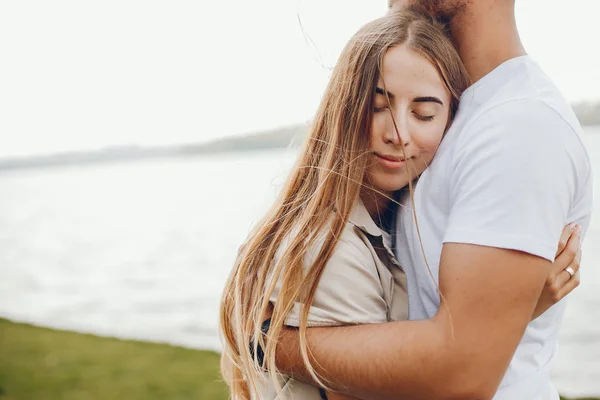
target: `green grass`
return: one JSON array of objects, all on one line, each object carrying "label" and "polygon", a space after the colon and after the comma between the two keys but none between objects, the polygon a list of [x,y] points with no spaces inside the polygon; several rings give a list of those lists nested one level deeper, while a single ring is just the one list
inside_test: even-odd
[{"label": "green grass", "polygon": [[[226,387],[218,375],[219,356],[216,352],[194,350],[162,344],[157,344],[135,341],[128,341],[36,327],[0,319],[0,400],[149,400],[181,400],[185,399],[224,400],[228,398]],[[588,398],[579,400],[600,400]]]},{"label": "green grass", "polygon": [[214,352],[192,350],[173,346],[115,339],[55,330],[14,323],[0,319],[0,400],[68,400],[125,399],[129,400],[180,399],[224,400],[229,397],[219,374],[219,355]]}]

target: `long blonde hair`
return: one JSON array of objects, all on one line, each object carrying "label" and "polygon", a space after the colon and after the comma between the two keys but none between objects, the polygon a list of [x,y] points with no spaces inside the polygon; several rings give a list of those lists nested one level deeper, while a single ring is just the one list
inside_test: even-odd
[{"label": "long blonde hair", "polygon": [[[412,11],[397,11],[368,23],[353,36],[342,52],[327,87],[303,148],[278,199],[241,247],[223,294],[220,313],[221,331],[223,339],[222,374],[229,385],[233,399],[249,399],[259,395],[258,383],[266,370],[280,393],[279,373],[275,364],[276,346],[286,317],[296,301],[303,304],[299,329],[301,354],[308,370],[317,383],[323,384],[309,360],[306,336],[308,314],[322,273],[335,248],[360,193],[368,160],[370,128],[373,112],[375,91],[384,56],[388,49],[404,44],[430,61],[438,70],[452,97],[450,113],[452,118],[457,109],[460,95],[468,85],[467,74],[442,25],[425,16]],[[264,340],[260,330],[270,305],[269,299],[279,281],[280,289],[272,314],[268,339]],[[307,251],[318,241],[320,246],[316,261],[307,269],[304,264]],[[264,370],[253,356],[259,346],[264,350]]]}]

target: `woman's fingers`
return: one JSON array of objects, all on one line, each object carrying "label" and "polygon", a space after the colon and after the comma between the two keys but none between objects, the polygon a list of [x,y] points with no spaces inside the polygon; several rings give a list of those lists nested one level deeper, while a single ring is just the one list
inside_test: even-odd
[{"label": "woman's fingers", "polygon": [[570,272],[565,269],[560,272],[555,279],[553,286],[553,289],[558,293],[562,288],[566,284],[574,278],[578,274],[579,270],[579,264],[574,263],[566,267],[569,268],[570,267],[574,275],[572,276]]},{"label": "woman's fingers", "polygon": [[567,244],[568,240],[574,231],[576,226],[576,224],[574,223],[570,223],[563,228],[560,238],[556,255],[555,257],[559,257],[557,256],[563,251]]},{"label": "woman's fingers", "polygon": [[566,244],[562,250],[555,259],[552,271],[556,276],[563,270],[568,266],[579,258],[578,253],[580,253],[580,249],[581,245],[580,237],[581,227],[577,225],[568,238]]},{"label": "woman's fingers", "polygon": [[565,243],[561,252],[554,262],[552,269],[547,279],[546,286],[554,302],[558,302],[565,296],[578,286],[580,281],[579,273],[581,258],[581,250],[580,227],[576,226]]},{"label": "woman's fingers", "polygon": [[[579,247],[574,258],[573,259],[570,264],[563,268],[564,264],[555,262],[552,268],[552,274],[558,279],[562,277],[564,281],[568,280],[572,275],[580,269],[581,257],[581,247]],[[579,245],[581,239],[575,236],[572,240],[572,245]],[[566,269],[570,267],[571,269],[571,274]]]},{"label": "woman's fingers", "polygon": [[578,270],[572,278],[568,280],[566,284],[560,289],[557,295],[557,297],[559,300],[563,298],[567,295],[573,290],[580,285],[580,273]]},{"label": "woman's fingers", "polygon": [[555,304],[568,294],[579,285],[580,279],[579,264],[572,264],[567,268],[571,268],[574,273],[573,276],[566,269],[561,271],[550,284],[550,278],[546,284],[548,293],[551,297],[552,300]]}]

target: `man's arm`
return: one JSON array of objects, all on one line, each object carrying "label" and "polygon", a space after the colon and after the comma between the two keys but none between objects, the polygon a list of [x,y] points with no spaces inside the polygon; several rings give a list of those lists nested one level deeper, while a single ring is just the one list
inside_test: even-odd
[{"label": "man's arm", "polygon": [[[319,373],[332,383],[333,388],[353,396],[368,399],[395,399],[399,398],[422,399],[469,398],[484,399],[493,397],[532,314],[551,266],[549,261],[521,252],[474,245],[449,243],[444,245],[440,267],[440,288],[446,300],[435,317],[429,320],[399,322],[338,328],[312,328],[308,334],[309,346]],[[277,361],[280,368],[302,379],[304,372],[299,366],[294,333],[289,331],[281,339],[286,345],[278,347]],[[571,252],[565,252],[565,257],[575,258]]]},{"label": "man's arm", "polygon": [[[579,266],[581,254],[580,247],[580,228],[571,224],[565,227],[562,233],[557,254],[557,259],[545,279],[545,284],[542,295],[538,298],[537,303],[532,319],[536,318],[574,289],[579,283]],[[348,397],[344,395],[336,393],[328,392],[327,395],[330,400],[350,400],[354,397]],[[344,385],[345,380],[337,376],[336,377],[339,387],[345,388],[347,392],[354,393],[353,384]],[[569,273],[564,270],[569,265],[575,272],[575,276],[571,277]],[[309,330],[313,336],[312,340],[319,342],[318,334],[314,334]],[[328,335],[333,329],[327,329],[322,333]],[[364,363],[354,365],[358,368],[364,368]],[[449,396],[451,392],[445,388],[444,392]],[[298,354],[296,362],[302,364]],[[394,384],[404,386],[402,382],[398,381]],[[330,339],[335,343],[341,343],[334,338]],[[571,261],[569,257],[576,252],[575,256]],[[290,345],[289,340],[285,345]],[[385,362],[385,359],[378,362]],[[333,328],[334,331],[339,328]],[[330,351],[334,352],[335,348]],[[374,384],[378,385],[379,381]]]}]

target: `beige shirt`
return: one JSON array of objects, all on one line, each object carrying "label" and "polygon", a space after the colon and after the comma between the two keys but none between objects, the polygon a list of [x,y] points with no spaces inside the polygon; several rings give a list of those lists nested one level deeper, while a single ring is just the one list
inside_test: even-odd
[{"label": "beige shirt", "polygon": [[[332,256],[328,262],[321,277],[308,317],[308,326],[328,326],[377,323],[408,319],[408,310],[406,280],[405,274],[397,262],[391,249],[391,237],[378,227],[368,213],[363,203],[359,201],[353,210]],[[284,387],[284,399],[321,400],[318,388],[290,378],[282,378],[281,382]],[[300,326],[301,304],[296,303],[286,319],[286,326]],[[266,378],[260,399],[270,400],[278,398],[273,384]],[[304,262],[309,269],[320,249],[319,245],[309,251]],[[276,302],[279,288],[277,286],[270,300]]]}]

